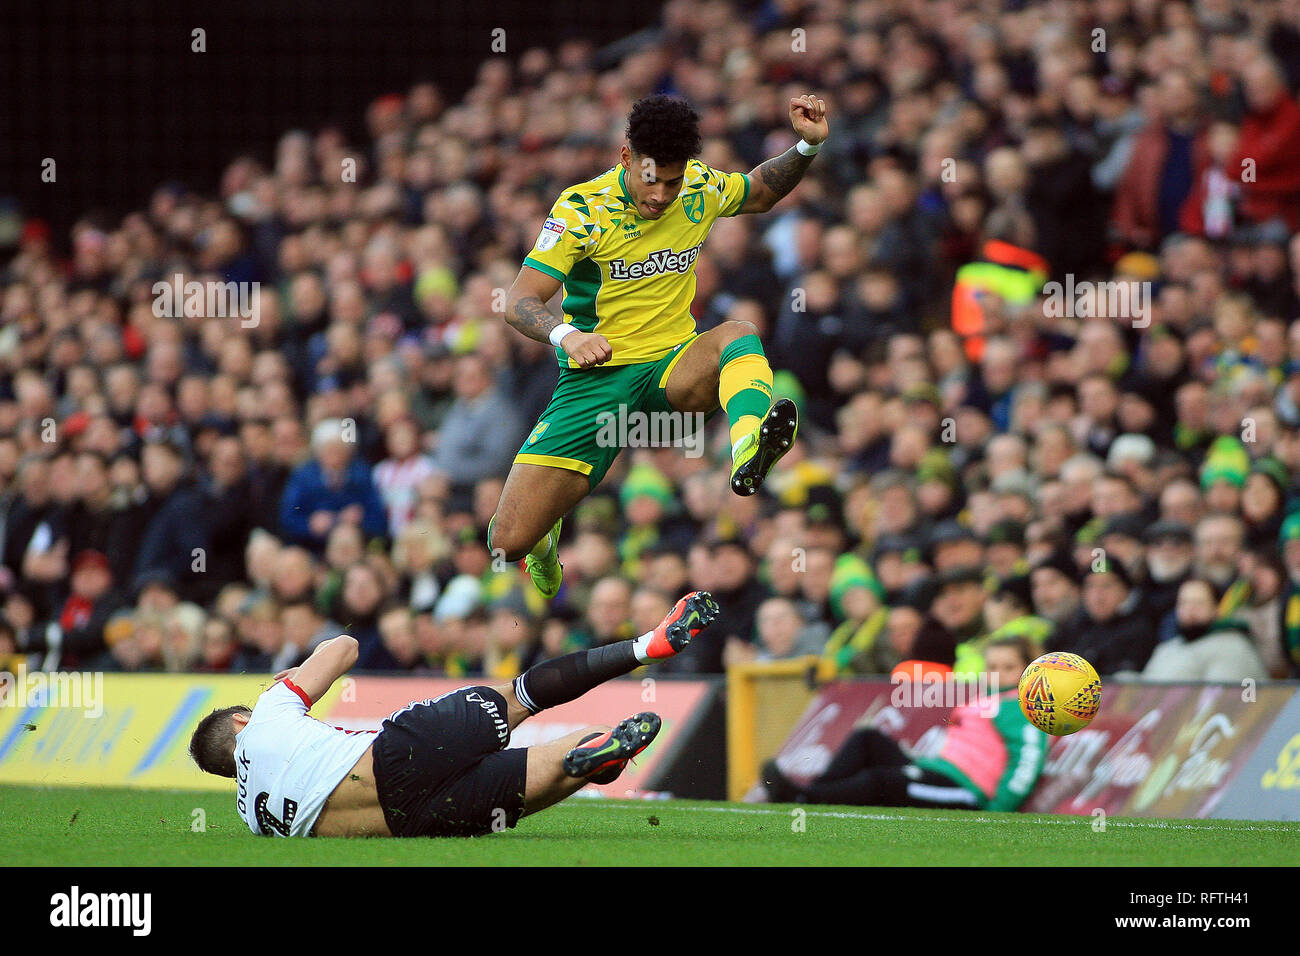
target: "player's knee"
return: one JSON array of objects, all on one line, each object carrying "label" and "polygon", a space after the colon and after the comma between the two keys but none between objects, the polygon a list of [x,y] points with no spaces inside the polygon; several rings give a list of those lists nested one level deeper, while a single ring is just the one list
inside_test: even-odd
[{"label": "player's knee", "polygon": [[727,320],[719,325],[721,344],[725,346],[742,338],[749,335],[758,335],[758,327],[753,323],[746,320]]},{"label": "player's knee", "polygon": [[758,336],[758,326],[743,319],[729,319],[718,326],[715,330],[718,335],[717,343],[719,353],[733,342],[739,341],[746,336]]},{"label": "player's knee", "polygon": [[488,534],[488,545],[493,557],[501,557],[508,562],[515,562],[523,559],[536,542],[526,541],[513,524],[507,521],[502,521],[498,515],[493,521]]}]

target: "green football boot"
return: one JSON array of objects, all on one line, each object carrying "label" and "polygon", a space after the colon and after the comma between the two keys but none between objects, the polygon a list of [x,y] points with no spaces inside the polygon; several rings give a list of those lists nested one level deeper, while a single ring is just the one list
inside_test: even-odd
[{"label": "green football boot", "polygon": [[776,401],[753,432],[743,438],[733,457],[731,476],[731,488],[739,496],[750,496],[757,492],[772,468],[792,447],[798,428],[798,414],[796,405],[789,399],[784,398]]},{"label": "green football boot", "polygon": [[560,589],[563,577],[563,566],[558,559],[558,545],[563,518],[557,520],[548,534],[549,546],[543,557],[537,557],[530,553],[525,558],[525,567],[535,587],[548,600],[554,598]]}]

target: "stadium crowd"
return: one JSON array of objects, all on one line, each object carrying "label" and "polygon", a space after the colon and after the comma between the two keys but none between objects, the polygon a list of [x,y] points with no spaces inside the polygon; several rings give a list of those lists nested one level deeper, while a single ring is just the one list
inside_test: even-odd
[{"label": "stadium crowd", "polygon": [[[749,10],[723,0],[669,0],[659,26],[602,51],[582,41],[488,58],[459,103],[426,82],[370,105],[367,143],[349,143],[337,129],[285,133],[272,158],[234,157],[212,195],[166,183],[143,210],[116,221],[77,222],[65,260],[40,221],[29,221],[0,275],[1,667],[270,673],[300,662],[321,639],[346,631],[361,641],[360,669],[509,677],[543,657],[649,631],[686,589],[712,590],[724,616],[667,670],[716,673],[735,661],[821,655],[838,674],[873,674],[915,657],[979,671],[983,644],[1012,635],[1086,656],[1102,674],[1232,680],[1300,675],[1300,448],[1300,4],[1293,0],[1011,2],[772,0]],[[785,103],[810,88],[830,104],[831,136],[803,183],[770,214],[720,220],[696,261],[698,326],[740,319],[758,327],[782,393],[801,406],[800,440],[755,498],[731,494],[725,416],[711,420],[704,455],[671,448],[631,448],[564,526],[565,587],[549,606],[484,541],[512,457],[546,404],[557,375],[553,350],[512,332],[501,315],[505,295],[555,196],[614,163],[630,103],[654,91],[686,96],[701,114],[705,163],[745,171],[793,144]],[[260,282],[256,320],[156,308],[155,282]],[[1146,290],[1119,308],[1053,308],[1047,282]]]}]

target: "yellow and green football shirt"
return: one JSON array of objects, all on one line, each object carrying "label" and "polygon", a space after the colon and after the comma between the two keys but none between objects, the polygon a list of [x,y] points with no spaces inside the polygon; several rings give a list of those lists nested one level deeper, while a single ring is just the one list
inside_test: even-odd
[{"label": "yellow and green football shirt", "polygon": [[[597,331],[609,341],[613,354],[608,366],[655,362],[694,333],[695,321],[689,310],[695,295],[694,262],[716,218],[737,214],[749,192],[749,181],[745,173],[724,173],[692,159],[685,166],[681,193],[657,221],[641,218],[626,188],[626,171],[620,163],[591,181],[567,188],[556,202],[524,264],[564,282],[564,320],[585,332]],[[577,367],[560,348],[556,355],[562,365]]]}]

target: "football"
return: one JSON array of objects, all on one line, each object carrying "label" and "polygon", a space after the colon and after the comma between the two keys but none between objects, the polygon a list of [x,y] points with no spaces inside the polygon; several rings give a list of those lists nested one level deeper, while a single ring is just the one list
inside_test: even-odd
[{"label": "football", "polygon": [[1030,722],[1050,735],[1065,736],[1076,732],[1089,724],[1099,710],[1101,699],[1101,683],[1097,672],[1087,660],[1072,653],[1054,652],[1039,657],[1026,668],[1019,682],[1019,698],[1021,710]]}]

